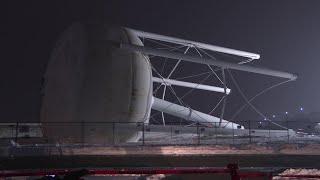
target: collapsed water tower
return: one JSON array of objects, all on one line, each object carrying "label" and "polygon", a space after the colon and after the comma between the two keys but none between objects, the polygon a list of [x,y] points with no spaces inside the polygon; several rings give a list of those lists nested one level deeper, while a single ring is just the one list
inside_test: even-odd
[{"label": "collapsed water tower", "polygon": [[[235,133],[234,129],[244,129],[242,125],[224,120],[223,113],[218,117],[214,116],[209,113],[204,113],[182,105],[167,101],[163,98],[153,97],[153,83],[158,83],[168,86],[178,86],[209,91],[227,96],[231,90],[226,86],[224,73],[224,69],[229,69],[254,73],[293,80],[298,77],[294,74],[247,65],[246,63],[255,59],[259,59],[260,55],[248,52],[242,51],[151,33],[120,27],[115,27],[102,23],[87,23],[75,23],[64,32],[58,40],[50,58],[44,78],[45,80],[41,111],[41,125],[44,137],[51,143],[79,143],[100,144],[138,141],[142,135],[141,131],[149,121],[151,109],[172,115],[176,117],[207,126],[219,128],[219,132],[228,133]],[[219,87],[197,83],[188,82],[162,77],[159,73],[152,74],[153,69],[148,56],[156,56],[174,60],[185,61],[221,68],[223,75],[223,86]],[[191,48],[212,51],[245,58],[246,61],[239,63],[221,61],[210,57],[198,57],[184,53],[144,46],[141,37],[187,47],[187,50]],[[245,131],[238,131],[246,135]]]}]

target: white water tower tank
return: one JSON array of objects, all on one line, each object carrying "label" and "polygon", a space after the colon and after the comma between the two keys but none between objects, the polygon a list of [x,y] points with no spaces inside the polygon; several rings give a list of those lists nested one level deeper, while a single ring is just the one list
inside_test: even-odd
[{"label": "white water tower tank", "polygon": [[[141,126],[139,127],[136,122],[148,122],[151,108],[152,90],[152,74],[149,59],[138,52],[128,52],[115,47],[112,42],[120,42],[143,46],[143,44],[137,36],[128,29],[120,27],[112,27],[102,23],[75,23],[64,32],[59,39],[53,51],[46,70],[40,119],[43,129],[43,133],[49,142],[70,143],[95,143],[99,144],[108,143],[114,141],[118,142],[133,141],[137,140],[141,135]],[[126,123],[133,122],[129,128],[121,129],[119,124],[114,125],[110,122]]]}]

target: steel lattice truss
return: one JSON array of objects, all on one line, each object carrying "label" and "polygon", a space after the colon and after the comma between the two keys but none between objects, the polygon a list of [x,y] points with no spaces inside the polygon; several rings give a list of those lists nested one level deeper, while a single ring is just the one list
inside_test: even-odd
[{"label": "steel lattice truss", "polygon": [[[221,125],[223,121],[226,104],[226,99],[231,90],[227,87],[226,76],[227,71],[231,78],[246,103],[237,111],[231,119],[232,122],[238,114],[247,106],[253,109],[266,120],[272,121],[258,110],[251,102],[257,97],[275,87],[290,81],[295,80],[297,76],[289,73],[247,65],[255,60],[261,57],[257,54],[226,48],[187,40],[129,29],[143,40],[144,46],[131,45],[127,44],[120,44],[121,48],[131,51],[137,51],[145,54],[145,58],[149,58],[153,63],[153,59],[161,58],[163,62],[161,70],[156,66],[152,64],[153,76],[153,81],[156,85],[154,89],[155,100],[162,104],[166,104],[165,110],[175,107],[175,104],[164,102],[169,91],[180,105],[189,109],[190,119],[192,113],[199,117],[197,121],[192,121],[197,124],[200,118],[201,122],[207,122],[206,114],[193,110],[184,100],[185,97],[190,95],[194,90],[199,89],[222,94],[217,102],[213,105],[211,109],[207,114],[212,115],[220,107],[221,111],[219,114],[219,127],[226,127],[228,123]],[[229,69],[249,72],[289,79],[263,90],[256,95],[249,99],[245,96]],[[186,76],[173,78],[175,73],[184,62],[191,62],[196,63],[200,66],[205,66],[208,68],[203,72]],[[188,92],[179,97],[176,92],[175,88],[180,86],[191,88]],[[195,77],[204,77],[196,83],[183,81]],[[213,78],[218,86],[206,85],[204,83]],[[166,125],[164,111],[161,111],[162,124]],[[167,61],[174,62],[173,68],[166,66]],[[229,61],[221,60],[218,55],[228,57]],[[182,110],[178,105],[175,109]],[[151,120],[157,113],[156,113],[151,116]],[[161,93],[158,92],[162,89]]]}]

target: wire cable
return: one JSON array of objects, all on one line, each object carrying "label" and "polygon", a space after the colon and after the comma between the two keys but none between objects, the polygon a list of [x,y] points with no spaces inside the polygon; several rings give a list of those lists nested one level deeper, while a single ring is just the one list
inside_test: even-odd
[{"label": "wire cable", "polygon": [[256,113],[270,122],[275,125],[284,129],[288,130],[288,128],[272,121],[265,115],[256,108],[248,99],[243,92],[230,71],[231,70],[226,69],[228,72],[231,78],[231,79],[239,92],[242,97],[246,102]]},{"label": "wire cable", "polygon": [[[292,80],[288,80],[281,82],[273,85],[265,89],[264,89],[258,93],[254,96],[249,99],[248,101],[251,102],[255,99],[261,95],[274,88],[286,83],[290,82]],[[233,121],[239,113],[240,113],[249,105],[246,103],[238,109],[236,113],[235,112],[231,118],[231,121]]]}]

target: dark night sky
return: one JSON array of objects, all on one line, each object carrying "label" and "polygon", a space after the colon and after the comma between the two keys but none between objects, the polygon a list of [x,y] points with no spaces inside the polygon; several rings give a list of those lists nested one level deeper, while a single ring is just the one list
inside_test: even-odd
[{"label": "dark night sky", "polygon": [[[300,78],[295,82],[277,88],[259,98],[255,103],[258,108],[267,114],[288,112],[295,112],[302,105],[308,112],[319,111],[320,97],[320,86],[318,82],[319,72],[320,28],[320,1],[314,0],[289,0],[285,1],[275,0],[261,1],[256,0],[228,1],[224,0],[218,1],[213,0],[199,1],[126,1],[77,1],[11,1],[2,7],[4,13],[1,30],[2,34],[1,42],[3,46],[1,55],[0,78],[0,121],[37,121],[39,112],[41,78],[55,41],[63,30],[74,21],[85,19],[96,19],[103,20],[109,23],[121,25],[152,32],[179,37],[252,52],[260,53],[262,57],[260,61],[255,64],[275,69],[298,73]],[[250,97],[261,89],[281,79],[276,80],[261,76],[235,72],[237,78],[245,92]],[[235,92],[228,101],[231,105],[226,116],[243,102]],[[256,117],[252,111],[248,111],[241,117],[252,118]]]}]

